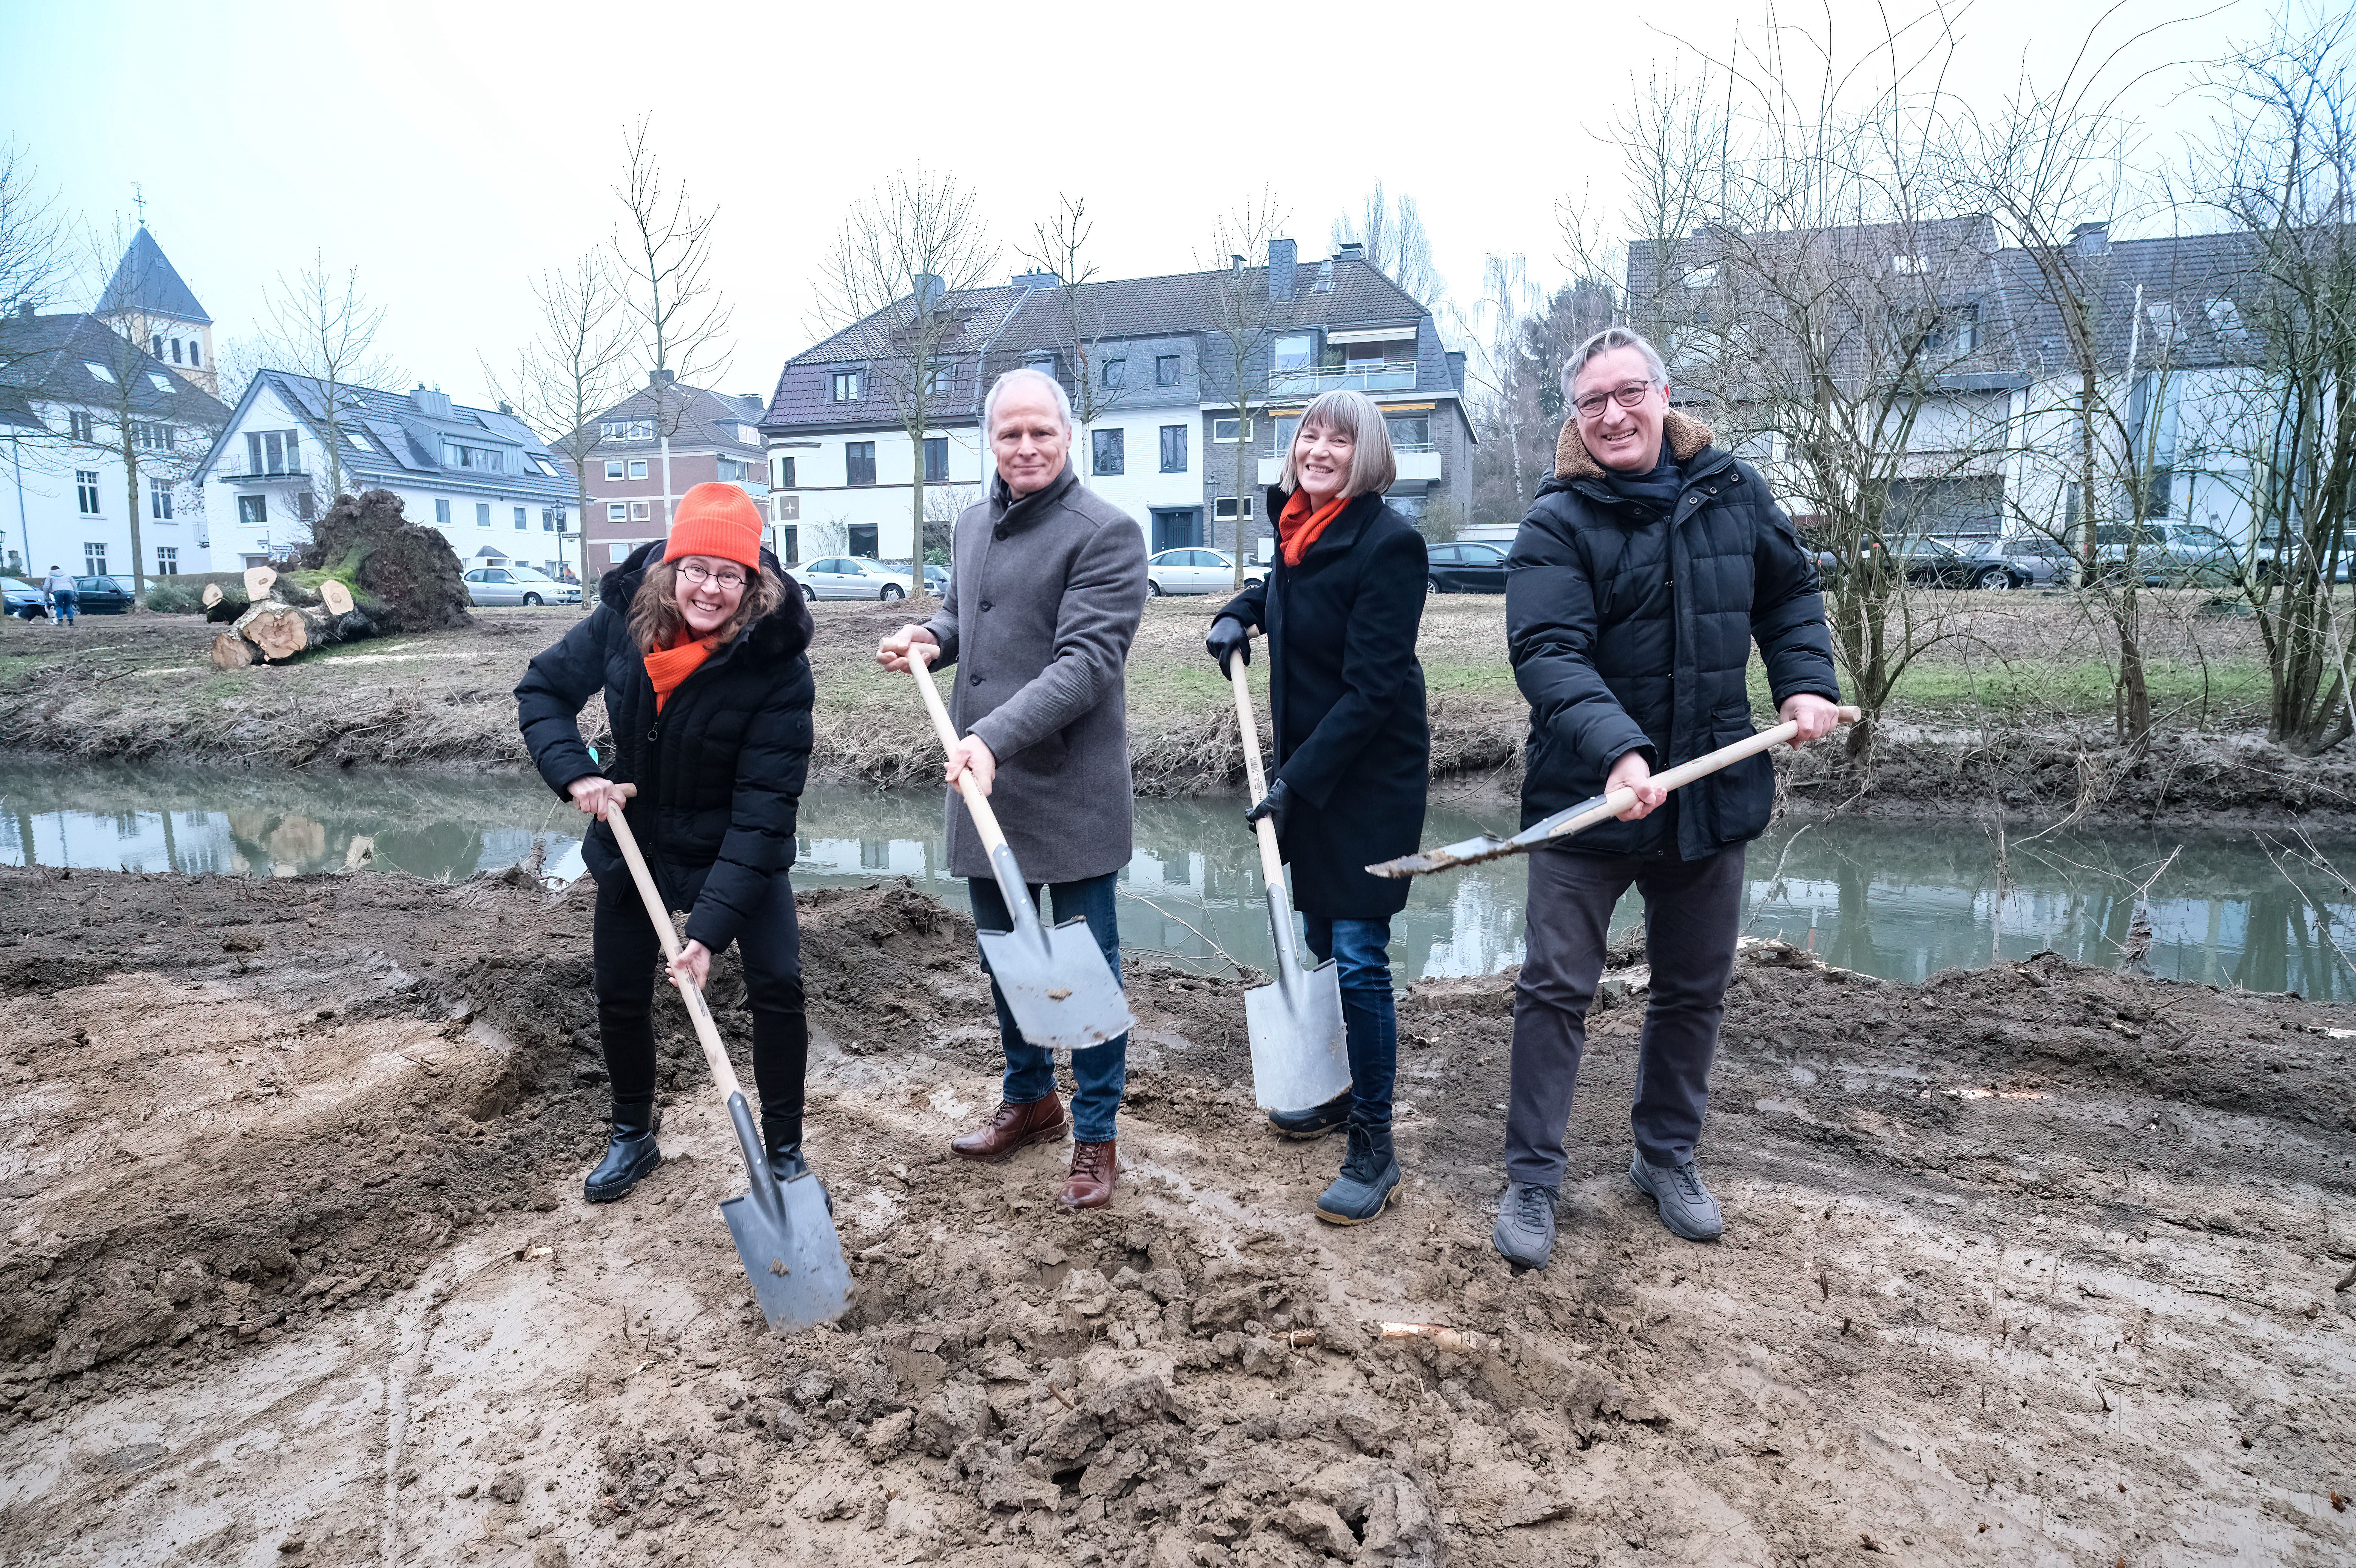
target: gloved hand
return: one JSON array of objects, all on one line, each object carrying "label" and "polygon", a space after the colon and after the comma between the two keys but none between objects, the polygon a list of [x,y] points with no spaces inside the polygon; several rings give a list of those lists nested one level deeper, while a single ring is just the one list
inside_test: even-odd
[{"label": "gloved hand", "polygon": [[1248,825],[1255,825],[1265,817],[1280,840],[1283,834],[1285,815],[1292,800],[1286,780],[1280,779],[1271,784],[1263,798],[1247,811],[1245,819]]},{"label": "gloved hand", "polygon": [[1215,619],[1205,639],[1205,647],[1224,676],[1229,672],[1228,660],[1231,655],[1239,655],[1248,666],[1249,662],[1249,630],[1241,621],[1232,617],[1222,617]]}]

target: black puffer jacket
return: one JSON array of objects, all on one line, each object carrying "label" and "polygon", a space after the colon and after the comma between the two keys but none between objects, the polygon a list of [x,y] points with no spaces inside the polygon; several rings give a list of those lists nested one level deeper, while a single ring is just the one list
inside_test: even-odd
[{"label": "black puffer jacket", "polygon": [[[1542,487],[1507,559],[1507,639],[1517,682],[1532,710],[1523,792],[1523,825],[1600,793],[1612,763],[1641,747],[1656,772],[1753,734],[1745,679],[1751,642],[1758,642],[1775,704],[1802,693],[1839,701],[1830,644],[1814,564],[1757,472],[1710,444],[1708,426],[1672,410],[1663,432],[1682,475],[1682,493],[1670,517],[1650,517],[1610,489],[1570,422],[1564,426],[1556,475]],[[1655,854],[1693,860],[1762,833],[1772,810],[1773,765],[1762,753],[1687,786],[1643,822],[1606,822],[1564,843],[1568,849],[1595,854]]]},{"label": "black puffer jacket", "polygon": [[[659,715],[642,653],[627,633],[627,611],[659,542],[642,546],[602,580],[600,608],[533,660],[516,691],[525,744],[544,780],[564,800],[571,782],[594,774],[638,787],[626,814],[670,908],[690,911],[687,936],[716,952],[725,948],[766,894],[769,877],[788,868],[794,860],[796,820],[812,745],[813,682],[806,651],[813,631],[809,613],[799,592],[714,653],[671,693]],[[629,875],[608,825],[593,823],[584,848],[587,868],[599,883]],[[602,687],[612,733],[611,753],[593,760],[577,727],[578,712]],[[781,564],[765,551],[762,570],[783,579]]]}]

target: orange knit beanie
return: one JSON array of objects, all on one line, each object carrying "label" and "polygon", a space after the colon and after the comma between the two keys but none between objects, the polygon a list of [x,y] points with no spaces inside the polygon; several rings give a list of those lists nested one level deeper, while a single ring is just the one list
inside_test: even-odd
[{"label": "orange knit beanie", "polygon": [[741,489],[723,482],[702,482],[690,489],[679,504],[663,556],[666,563],[697,555],[732,561],[757,572],[765,529],[759,510]]}]

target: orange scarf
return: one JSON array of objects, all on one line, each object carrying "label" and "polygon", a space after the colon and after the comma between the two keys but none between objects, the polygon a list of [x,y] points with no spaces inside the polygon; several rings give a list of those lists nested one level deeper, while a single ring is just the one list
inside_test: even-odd
[{"label": "orange scarf", "polygon": [[657,709],[659,715],[669,693],[704,663],[713,650],[708,642],[690,640],[680,643],[669,649],[645,654],[645,664],[656,694]]},{"label": "orange scarf", "polygon": [[1327,526],[1342,512],[1350,498],[1339,495],[1321,508],[1312,510],[1311,499],[1305,489],[1299,489],[1289,498],[1277,522],[1285,564],[1296,567]]}]

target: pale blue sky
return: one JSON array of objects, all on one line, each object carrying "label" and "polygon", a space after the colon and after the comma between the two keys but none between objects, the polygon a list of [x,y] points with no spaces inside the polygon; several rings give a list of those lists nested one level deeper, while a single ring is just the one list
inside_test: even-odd
[{"label": "pale blue sky", "polygon": [[[1000,240],[1023,238],[1064,189],[1088,199],[1106,276],[1184,270],[1207,250],[1212,215],[1266,183],[1277,189],[1305,258],[1325,254],[1328,223],[1377,179],[1419,199],[1443,269],[1461,295],[1474,291],[1483,251],[1527,252],[1534,279],[1556,277],[1555,198],[1609,169],[1593,136],[1637,73],[1676,52],[1638,7],[1460,3],[1267,7],[1032,7],[887,5],[679,7],[601,4],[155,4],[136,0],[0,0],[0,125],[77,211],[102,226],[129,216],[133,181],[145,185],[150,227],[216,320],[217,345],[253,332],[265,283],[321,250],[388,307],[383,347],[403,368],[467,401],[484,396],[478,355],[504,364],[530,328],[526,278],[609,234],[624,124],[649,110],[667,169],[719,209],[720,283],[734,304],[738,348],[723,390],[767,392],[784,359],[808,344],[814,269],[844,205],[884,174],[919,159],[973,182]],[[2024,62],[2052,70],[2104,7],[2081,0],[1985,0],[1964,14],[1963,86],[1987,100],[2002,95]],[[2143,64],[2201,56],[2265,27],[2261,0],[2235,0],[2134,55]],[[1756,0],[1684,0],[1657,11],[1685,38],[1716,47],[1762,15]],[[2135,101],[2168,134],[2193,112],[2169,94],[2183,73],[2161,70]],[[1843,35],[1877,27],[1873,6],[1844,0],[1830,12]]]}]

